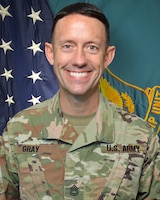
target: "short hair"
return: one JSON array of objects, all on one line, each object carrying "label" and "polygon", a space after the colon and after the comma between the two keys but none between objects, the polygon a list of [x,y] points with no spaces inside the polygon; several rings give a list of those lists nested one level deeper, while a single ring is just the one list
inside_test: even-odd
[{"label": "short hair", "polygon": [[93,4],[87,3],[76,3],[67,6],[60,10],[56,15],[53,20],[52,33],[52,38],[54,34],[55,27],[58,21],[59,20],[66,16],[73,14],[80,14],[86,16],[95,18],[102,22],[104,24],[106,32],[106,41],[108,45],[110,40],[109,24],[108,20],[104,14],[98,7]]}]

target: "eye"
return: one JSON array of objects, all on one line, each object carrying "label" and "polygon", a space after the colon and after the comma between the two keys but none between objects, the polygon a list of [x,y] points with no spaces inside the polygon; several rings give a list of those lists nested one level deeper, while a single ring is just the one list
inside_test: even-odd
[{"label": "eye", "polygon": [[99,50],[98,46],[90,44],[86,46],[86,51],[90,53],[96,54]]},{"label": "eye", "polygon": [[70,44],[66,44],[62,47],[65,49],[70,49],[71,47],[71,45]]},{"label": "eye", "polygon": [[97,50],[97,47],[93,45],[91,45],[88,47],[92,50]]},{"label": "eye", "polygon": [[66,53],[71,52],[72,52],[74,48],[74,45],[69,43],[66,43],[62,45],[61,48],[63,52],[68,52]]}]

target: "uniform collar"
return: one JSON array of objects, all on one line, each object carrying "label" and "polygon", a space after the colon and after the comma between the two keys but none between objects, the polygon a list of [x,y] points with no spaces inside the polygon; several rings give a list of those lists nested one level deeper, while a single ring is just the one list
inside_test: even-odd
[{"label": "uniform collar", "polygon": [[48,108],[49,115],[48,116],[45,120],[46,126],[42,131],[42,135],[43,139],[55,139],[63,141],[67,143],[72,144],[71,150],[87,145],[91,143],[97,142],[112,143],[114,139],[114,125],[113,118],[114,112],[106,98],[102,96],[102,94],[99,95],[99,100],[100,98],[98,109],[96,114],[89,124],[86,127],[80,135],[78,135],[67,119],[64,118],[63,113],[60,106],[59,99],[59,91],[52,99],[49,103]]}]

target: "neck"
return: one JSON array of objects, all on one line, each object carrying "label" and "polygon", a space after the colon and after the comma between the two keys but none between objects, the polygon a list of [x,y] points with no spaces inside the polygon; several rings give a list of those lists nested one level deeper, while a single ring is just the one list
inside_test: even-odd
[{"label": "neck", "polygon": [[89,115],[96,112],[98,107],[99,101],[99,91],[92,93],[94,94],[84,95],[80,95],[74,96],[70,94],[63,92],[60,91],[60,104],[63,112],[70,115],[75,116],[84,116]]}]

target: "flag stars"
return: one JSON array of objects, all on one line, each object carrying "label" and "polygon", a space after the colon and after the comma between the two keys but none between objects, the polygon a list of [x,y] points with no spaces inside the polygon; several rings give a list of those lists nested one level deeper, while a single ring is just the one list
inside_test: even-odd
[{"label": "flag stars", "polygon": [[34,24],[35,24],[37,20],[42,21],[44,21],[40,18],[39,14],[40,16],[41,11],[39,11],[35,12],[33,8],[31,8],[31,13],[33,14],[27,15],[27,16],[31,18],[32,18]]},{"label": "flag stars", "polygon": [[3,76],[6,78],[6,82],[7,80],[8,82],[9,78],[14,78],[11,73],[12,73],[12,70],[7,71],[6,67],[5,69],[4,67],[4,73],[0,75]]},{"label": "flag stars", "polygon": [[3,49],[5,54],[6,54],[7,50],[12,50],[13,52],[13,50],[10,46],[10,45],[12,41],[6,42],[2,39],[1,38],[2,44],[0,45],[0,49],[1,47]]},{"label": "flag stars", "polygon": [[5,101],[6,103],[7,101],[9,108],[11,104],[15,104],[14,99],[13,101],[13,96],[9,96],[7,93],[7,99]]},{"label": "flag stars", "polygon": [[8,10],[10,6],[5,7],[5,9],[0,3],[0,15],[2,16],[2,20],[3,22],[6,16],[12,17],[12,16],[8,11]]},{"label": "flag stars", "polygon": [[33,97],[29,100],[27,101],[33,104],[34,105],[39,104],[41,102],[39,100],[41,97],[42,96],[36,97],[32,95],[30,96]]},{"label": "flag stars", "polygon": [[32,39],[32,46],[31,46],[26,49],[29,49],[33,51],[33,55],[35,55],[39,50],[39,52],[43,52],[40,48],[41,43],[37,43],[37,45]]},{"label": "flag stars", "polygon": [[33,79],[33,80],[34,85],[36,81],[39,80],[43,80],[40,76],[41,72],[35,73],[32,69],[32,75],[31,75],[27,77]]}]

